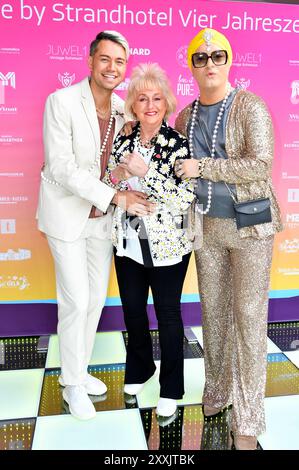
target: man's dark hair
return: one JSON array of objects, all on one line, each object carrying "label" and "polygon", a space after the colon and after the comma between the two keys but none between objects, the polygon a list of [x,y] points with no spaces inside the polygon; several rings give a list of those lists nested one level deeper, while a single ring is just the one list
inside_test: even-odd
[{"label": "man's dark hair", "polygon": [[122,46],[125,50],[127,58],[128,60],[129,54],[129,46],[127,40],[119,33],[115,31],[101,31],[91,43],[90,46],[90,56],[93,56],[95,53],[98,45],[100,41],[105,40],[109,40],[113,42]]}]

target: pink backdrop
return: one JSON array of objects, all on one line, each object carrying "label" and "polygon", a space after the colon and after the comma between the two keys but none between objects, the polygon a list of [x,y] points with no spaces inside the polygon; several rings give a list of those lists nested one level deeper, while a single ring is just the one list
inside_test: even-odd
[{"label": "pink backdrop", "polygon": [[[0,302],[51,302],[55,297],[55,286],[52,260],[44,236],[36,230],[35,214],[39,184],[39,173],[43,160],[42,133],[42,116],[45,99],[50,92],[81,80],[88,72],[86,61],[90,42],[100,30],[116,28],[126,36],[132,48],[127,77],[135,64],[147,61],[158,62],[168,73],[178,98],[178,110],[197,97],[197,89],[186,63],[186,47],[192,37],[203,27],[213,27],[228,35],[232,45],[234,58],[231,73],[232,86],[241,86],[262,96],[268,104],[275,125],[276,147],[273,177],[283,214],[285,229],[276,239],[271,281],[271,297],[285,297],[299,295],[299,101],[299,6],[287,5],[185,0],[160,1],[72,0],[58,2],[43,0],[0,0],[0,9],[0,241]],[[185,287],[184,301],[191,301],[197,298],[195,271],[191,264]],[[109,291],[110,304],[117,304],[118,293],[113,273]],[[117,92],[124,98],[128,77]]]}]

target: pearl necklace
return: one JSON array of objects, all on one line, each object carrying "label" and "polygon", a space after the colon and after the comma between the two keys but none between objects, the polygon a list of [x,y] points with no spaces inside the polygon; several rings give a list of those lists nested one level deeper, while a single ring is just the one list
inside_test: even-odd
[{"label": "pearl necklace", "polygon": [[[102,155],[105,150],[107,143],[113,124],[113,118],[115,117],[116,113],[115,108],[114,97],[112,94],[111,113],[106,134],[103,140],[99,153],[96,157],[92,165],[88,168],[88,172],[92,172],[96,166],[99,167],[101,158]],[[52,180],[48,178],[44,175],[44,171],[42,169],[41,174],[41,179],[50,184],[56,185],[57,186],[61,186],[61,184],[54,180]]]},{"label": "pearl necklace", "polygon": [[[218,130],[224,111],[227,101],[231,91],[231,86],[232,85],[228,84],[227,92],[224,98],[218,113],[216,121],[213,132],[212,139],[211,158],[215,158],[215,149]],[[200,100],[199,96],[195,103],[193,110],[190,127],[189,139],[189,144],[190,154],[193,159],[194,157],[193,137],[194,131],[195,121],[197,114],[198,109]],[[212,196],[212,181],[208,180],[208,197],[207,206],[205,210],[201,210],[200,207],[197,207],[199,214],[206,215],[209,211],[211,206]]]},{"label": "pearl necklace", "polygon": [[150,149],[155,145],[161,126],[153,135],[153,136],[146,140],[142,142],[141,139],[141,127],[138,128],[137,134],[135,138],[135,145],[137,145],[139,147],[143,147],[145,148]]}]

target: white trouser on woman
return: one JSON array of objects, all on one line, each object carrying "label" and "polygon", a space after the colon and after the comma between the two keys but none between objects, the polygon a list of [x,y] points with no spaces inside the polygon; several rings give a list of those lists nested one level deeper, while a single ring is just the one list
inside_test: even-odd
[{"label": "white trouser on woman", "polygon": [[92,352],[97,328],[106,297],[110,271],[112,254],[111,231],[111,214],[105,216],[88,220],[83,231],[78,239],[72,242],[68,242],[47,236],[48,241],[55,263],[58,312],[58,330],[61,366],[63,380],[66,385],[79,385],[85,381],[88,367]]}]

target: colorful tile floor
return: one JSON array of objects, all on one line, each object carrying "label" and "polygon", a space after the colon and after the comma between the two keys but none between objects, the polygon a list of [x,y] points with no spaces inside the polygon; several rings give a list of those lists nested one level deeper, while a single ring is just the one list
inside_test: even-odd
[{"label": "colorful tile floor", "polygon": [[[217,419],[205,420],[202,413],[201,404],[204,381],[204,371],[201,326],[184,330],[191,343],[185,339],[185,397],[180,401],[177,417],[170,423],[156,420],[155,408],[159,394],[158,377],[154,376],[135,400],[124,396],[123,391],[126,345],[126,333],[118,332],[98,333],[89,372],[105,381],[108,388],[107,397],[92,397],[97,413],[96,418],[88,421],[79,421],[70,415],[62,397],[61,388],[58,383],[60,368],[57,336],[46,337],[0,338],[0,450],[22,450],[26,449],[45,450],[79,449],[94,450],[157,450],[170,452],[193,450],[228,449],[228,425],[231,411],[227,410]],[[282,449],[289,450],[299,449],[299,322],[268,324],[268,368],[265,406],[266,412],[267,432],[259,437],[259,449]],[[159,369],[159,350],[158,333],[153,330],[152,335],[156,363]]]}]

